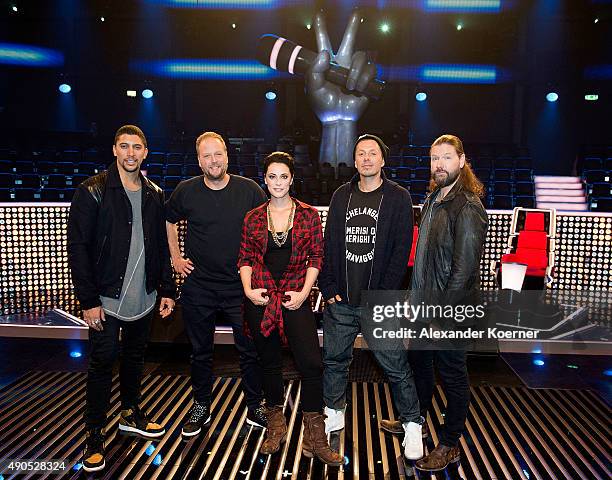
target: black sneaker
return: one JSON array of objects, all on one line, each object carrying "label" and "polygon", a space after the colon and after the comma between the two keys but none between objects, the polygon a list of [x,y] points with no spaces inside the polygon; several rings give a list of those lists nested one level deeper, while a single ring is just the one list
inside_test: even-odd
[{"label": "black sneaker", "polygon": [[198,435],[201,431],[202,426],[210,422],[211,418],[210,411],[210,406],[198,403],[195,400],[190,411],[188,420],[183,424],[182,431],[182,435],[185,437],[192,437]]},{"label": "black sneaker", "polygon": [[148,439],[162,437],[165,433],[165,428],[158,424],[150,421],[144,413],[137,407],[121,411],[119,422],[119,430],[123,432],[134,434]]},{"label": "black sneaker", "polygon": [[92,429],[88,430],[86,440],[86,448],[82,459],[83,470],[87,472],[96,472],[105,468],[104,451],[104,431],[99,427],[98,429]]},{"label": "black sneaker", "polygon": [[247,424],[258,428],[266,428],[267,424],[266,409],[265,405],[261,405],[256,408],[249,408],[248,411],[246,421]]}]

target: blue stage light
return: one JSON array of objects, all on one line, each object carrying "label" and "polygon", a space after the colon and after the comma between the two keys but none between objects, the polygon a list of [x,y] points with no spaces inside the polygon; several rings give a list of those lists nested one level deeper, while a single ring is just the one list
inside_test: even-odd
[{"label": "blue stage light", "polygon": [[55,50],[27,45],[7,43],[0,43],[0,64],[23,66],[42,67],[47,67],[62,66],[64,63],[64,57],[62,53]]},{"label": "blue stage light", "polygon": [[77,471],[81,469],[82,467],[82,463],[77,463],[73,466],[73,470]]},{"label": "blue stage light", "polygon": [[147,456],[151,456],[154,452],[155,450],[155,446],[151,444],[147,447],[147,448],[145,452]]},{"label": "blue stage light", "polygon": [[612,376],[612,369],[608,369],[610,370],[606,370],[602,373],[606,376]]},{"label": "blue stage light", "polygon": [[549,92],[546,96],[546,100],[549,102],[555,102],[558,100],[559,96],[556,92]]},{"label": "blue stage light", "polygon": [[345,466],[349,464],[349,460],[348,456],[344,456],[344,464]]},{"label": "blue stage light", "polygon": [[78,351],[73,351],[69,353],[72,358],[80,358],[82,355],[82,353]]},{"label": "blue stage light", "polygon": [[142,97],[146,99],[149,99],[153,97],[153,91],[149,89],[144,89],[142,92]]},{"label": "blue stage light", "polygon": [[267,66],[261,64],[255,60],[196,59],[175,59],[173,60],[151,61],[136,61],[132,63],[131,68],[136,71],[147,74],[176,79],[219,80],[266,80],[290,76],[290,74],[281,74]]},{"label": "blue stage light", "polygon": [[543,351],[539,348],[536,348],[532,349],[531,353],[536,354],[541,354],[542,352]]},{"label": "blue stage light", "polygon": [[425,0],[424,5],[424,10],[434,12],[468,12],[472,13],[497,12],[501,11],[501,0]]},{"label": "blue stage light", "polygon": [[590,66],[585,68],[584,75],[586,79],[595,80],[608,80],[612,79],[612,64],[605,64],[601,65],[596,65]]},{"label": "blue stage light", "polygon": [[427,94],[423,92],[418,92],[415,96],[416,100],[420,102],[422,102],[426,100],[427,98]]},{"label": "blue stage light", "polygon": [[381,66],[377,67],[379,73],[381,77],[388,81],[403,81],[425,83],[445,83],[468,84],[493,84],[511,80],[511,75],[507,70],[499,68],[493,65],[463,64],[426,64],[422,65],[411,65]]},{"label": "blue stage light", "polygon": [[153,462],[151,463],[156,466],[157,466],[161,465],[162,461],[162,456],[159,454],[157,454],[154,458]]},{"label": "blue stage light", "polygon": [[534,361],[533,359],[533,364],[537,366],[544,366],[545,364],[545,362],[541,359],[535,359]]},{"label": "blue stage light", "polygon": [[149,3],[165,4],[170,7],[183,8],[195,8],[218,9],[265,9],[276,8],[290,4],[297,4],[297,0],[210,0],[148,0]]},{"label": "blue stage light", "polygon": [[277,96],[276,92],[272,91],[268,91],[267,93],[266,91],[265,97],[267,100],[272,101],[276,100]]},{"label": "blue stage light", "polygon": [[492,66],[460,65],[423,65],[420,70],[420,76],[422,81],[440,83],[464,83],[491,84],[495,83],[497,78],[497,72],[496,67]]},{"label": "blue stage light", "polygon": [[71,86],[68,84],[62,83],[64,84],[59,85],[59,87],[58,88],[61,93],[66,94],[71,92]]}]

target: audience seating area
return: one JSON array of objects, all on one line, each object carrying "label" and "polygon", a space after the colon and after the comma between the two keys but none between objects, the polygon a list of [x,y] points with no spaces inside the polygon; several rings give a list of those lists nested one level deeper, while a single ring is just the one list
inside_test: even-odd
[{"label": "audience seating area", "polygon": [[593,149],[584,153],[578,164],[579,169],[586,187],[586,192],[588,197],[589,209],[592,211],[599,211],[612,212],[612,147]]},{"label": "audience seating area", "polygon": [[[13,148],[0,148],[0,202],[70,201],[76,187],[86,178],[106,168],[111,159],[110,155],[96,150],[81,150],[74,148],[44,151],[32,151]],[[310,204],[323,206],[328,205],[335,189],[355,174],[355,168],[342,164],[336,170],[328,164],[319,164],[312,146],[286,143],[270,144],[252,142],[232,143],[228,144],[229,172],[251,178],[263,186],[262,161],[268,153],[277,150],[289,152],[294,156],[296,164],[294,191],[296,197]],[[481,149],[468,158],[475,173],[485,186],[484,204],[486,208],[507,210],[515,207],[534,208],[535,202],[533,162],[524,150]],[[385,167],[386,175],[409,190],[415,204],[421,204],[426,198],[430,175],[429,147],[392,145]],[[170,194],[181,180],[201,174],[195,153],[163,152],[151,150],[142,168],[147,176]],[[612,149],[584,157],[579,167],[589,195],[590,209],[596,211],[612,211],[612,193],[610,189],[610,178],[612,174]]]}]

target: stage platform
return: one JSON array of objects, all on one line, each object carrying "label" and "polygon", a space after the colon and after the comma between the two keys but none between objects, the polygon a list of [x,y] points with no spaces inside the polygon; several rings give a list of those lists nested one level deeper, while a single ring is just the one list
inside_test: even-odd
[{"label": "stage platform", "polygon": [[[107,469],[89,478],[120,479],[142,478],[147,479],[373,479],[437,478],[490,479],[608,479],[612,474],[610,409],[598,395],[588,390],[531,389],[514,386],[471,386],[472,397],[466,431],[461,441],[462,460],[458,468],[439,473],[437,477],[416,471],[402,457],[401,438],[385,434],[378,427],[379,418],[393,416],[388,385],[384,383],[353,382],[349,385],[346,429],[330,439],[346,457],[342,468],[327,468],[301,454],[301,414],[296,407],[300,397],[299,381],[289,381],[286,385],[285,413],[289,427],[289,439],[280,453],[270,457],[259,453],[264,433],[245,424],[246,409],[239,379],[218,376],[214,385],[211,425],[197,438],[185,443],[180,436],[181,425],[191,405],[191,394],[188,375],[146,375],[142,385],[142,405],[159,422],[166,426],[167,434],[159,440],[151,442],[117,433],[119,406],[118,378],[114,378],[106,441]],[[65,460],[66,470],[58,473],[18,475],[1,469],[2,478],[88,478],[79,465],[84,439],[82,413],[85,391],[85,373],[61,371],[30,371],[0,390],[0,459],[48,459]],[[432,433],[426,444],[429,451],[437,441],[446,401],[438,385],[428,423]]]}]

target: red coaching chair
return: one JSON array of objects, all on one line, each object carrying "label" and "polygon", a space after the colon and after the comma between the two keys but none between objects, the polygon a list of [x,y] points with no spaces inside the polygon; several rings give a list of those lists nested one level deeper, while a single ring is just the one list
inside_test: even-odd
[{"label": "red coaching chair", "polygon": [[501,262],[497,262],[493,269],[495,275],[500,274],[505,263],[518,263],[527,265],[526,274],[523,287],[529,289],[538,289],[551,286],[553,281],[555,250],[556,224],[556,211],[552,209],[532,209],[517,207],[514,211],[507,251],[502,255]]}]

